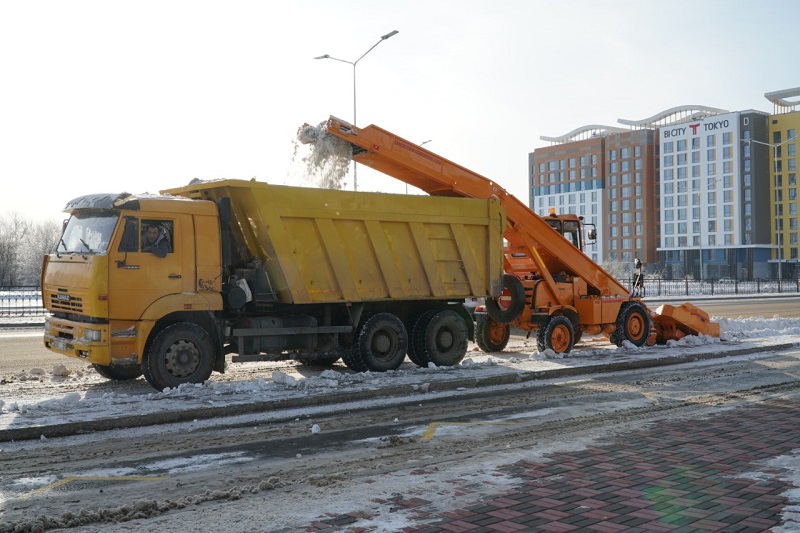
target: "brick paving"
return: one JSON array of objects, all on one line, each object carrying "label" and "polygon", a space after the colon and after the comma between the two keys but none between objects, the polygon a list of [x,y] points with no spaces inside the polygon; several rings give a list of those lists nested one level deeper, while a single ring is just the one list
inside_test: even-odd
[{"label": "brick paving", "polygon": [[[788,502],[781,494],[793,487],[780,479],[781,473],[756,462],[787,454],[800,447],[800,403],[786,401],[755,405],[723,412],[707,419],[656,422],[644,429],[618,435],[601,446],[590,447],[582,451],[550,454],[547,462],[518,462],[500,469],[503,473],[520,480],[515,489],[483,496],[472,505],[446,510],[446,502],[431,502],[420,498],[397,496],[388,502],[407,513],[419,523],[399,530],[410,533],[543,531],[548,532],[590,531],[603,533],[628,532],[761,532],[782,524],[781,514]],[[371,518],[374,525],[381,519],[366,512],[322,517],[305,527],[305,531],[318,533],[378,531],[377,527],[357,527],[358,520]],[[759,479],[736,477],[747,472],[767,474]],[[481,492],[473,487],[477,499]]]}]

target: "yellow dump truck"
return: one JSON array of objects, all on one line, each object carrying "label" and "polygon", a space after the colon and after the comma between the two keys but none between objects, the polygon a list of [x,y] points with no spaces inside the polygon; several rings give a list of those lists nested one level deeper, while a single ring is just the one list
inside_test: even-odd
[{"label": "yellow dump truck", "polygon": [[106,378],[118,380],[134,379],[142,375],[158,390],[207,380],[213,371],[224,372],[227,353],[236,361],[295,358],[308,363],[330,363],[341,358],[354,371],[383,371],[398,368],[407,354],[416,365],[453,365],[461,361],[474,334],[473,322],[463,305],[464,298],[499,297],[503,289],[503,233],[506,229],[505,210],[497,199],[471,199],[340,191],[271,185],[254,181],[226,180],[191,184],[152,195],[103,194],[83,196],[70,201],[64,210],[71,214],[54,252],[45,257],[42,278],[44,307],[50,312],[45,324],[44,345],[52,351],[88,361]]}]

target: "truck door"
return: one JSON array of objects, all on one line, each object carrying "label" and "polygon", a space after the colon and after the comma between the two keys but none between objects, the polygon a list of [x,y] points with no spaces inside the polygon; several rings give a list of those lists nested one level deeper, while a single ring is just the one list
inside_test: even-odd
[{"label": "truck door", "polygon": [[194,290],[194,241],[191,237],[191,217],[165,213],[148,213],[147,215],[133,214],[124,215],[110,254],[109,269],[109,318],[133,320],[139,319],[144,311],[155,302],[166,296]]}]

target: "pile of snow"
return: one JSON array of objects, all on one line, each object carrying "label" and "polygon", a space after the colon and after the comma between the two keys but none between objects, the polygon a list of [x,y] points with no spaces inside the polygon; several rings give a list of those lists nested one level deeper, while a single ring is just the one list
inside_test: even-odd
[{"label": "pile of snow", "polygon": [[[349,143],[327,132],[325,122],[313,127],[306,123],[297,130],[297,142],[310,147],[310,151],[300,159],[306,171],[305,175],[310,178],[316,177],[317,181],[316,186],[328,189],[344,189],[344,179],[347,173],[352,156],[352,149]],[[298,156],[299,145],[295,142],[294,151],[294,159]]]}]

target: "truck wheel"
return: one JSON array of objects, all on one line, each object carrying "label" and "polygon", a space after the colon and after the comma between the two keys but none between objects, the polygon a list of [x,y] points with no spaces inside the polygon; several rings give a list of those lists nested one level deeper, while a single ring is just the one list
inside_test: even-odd
[{"label": "truck wheel", "polygon": [[[396,369],[401,365],[405,358],[408,342],[406,328],[398,317],[390,313],[379,313],[370,317],[360,326],[357,339],[353,346],[350,358],[357,368],[365,370],[382,372]],[[347,364],[351,369],[357,369]]]},{"label": "truck wheel", "polygon": [[110,366],[96,364],[92,364],[95,370],[104,378],[116,381],[123,381],[136,379],[142,375],[142,367],[139,365],[128,366],[118,365],[108,365]]},{"label": "truck wheel", "polygon": [[485,303],[487,312],[495,321],[502,323],[511,323],[519,317],[525,306],[526,300],[524,287],[519,279],[515,276],[508,274],[504,274],[503,279],[503,288],[502,295],[498,298],[487,298]]},{"label": "truck wheel", "polygon": [[[429,361],[426,359],[421,359],[417,354],[417,346],[424,343],[425,328],[432,318],[438,312],[437,308],[423,312],[415,321],[409,332],[409,347],[407,351],[407,355],[412,362],[418,366],[423,367],[427,367]],[[424,339],[420,341],[416,340],[419,338]]]},{"label": "truck wheel", "polygon": [[468,330],[463,318],[456,311],[446,309],[430,314],[424,313],[426,320],[421,322],[415,330],[415,344],[414,349],[415,357],[426,367],[430,361],[438,366],[454,366],[462,361],[466,353],[468,342]]},{"label": "truck wheel", "polygon": [[212,343],[209,335],[202,327],[192,323],[179,323],[168,326],[155,337],[142,366],[146,380],[156,389],[173,388],[185,383],[202,383],[210,377],[213,368],[214,360]]},{"label": "truck wheel", "polygon": [[649,334],[650,324],[648,314],[643,305],[637,302],[624,302],[621,307],[617,318],[615,330],[610,337],[611,342],[619,346],[626,340],[639,347],[645,344]]},{"label": "truck wheel", "polygon": [[480,349],[487,353],[500,352],[506,347],[510,337],[510,326],[507,324],[502,324],[487,316],[484,320],[476,324],[475,339]]},{"label": "truck wheel", "polygon": [[558,354],[565,354],[570,352],[574,345],[574,330],[571,322],[567,317],[560,315],[553,315],[544,326],[539,329],[537,336],[537,347],[540,352],[549,349]]}]

